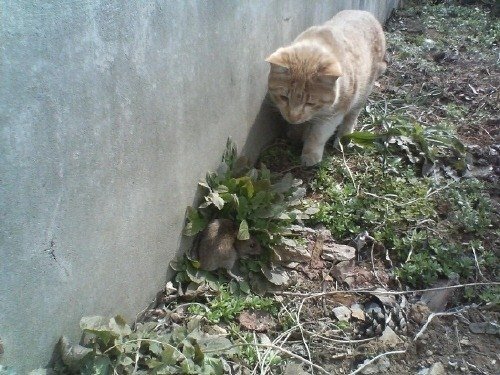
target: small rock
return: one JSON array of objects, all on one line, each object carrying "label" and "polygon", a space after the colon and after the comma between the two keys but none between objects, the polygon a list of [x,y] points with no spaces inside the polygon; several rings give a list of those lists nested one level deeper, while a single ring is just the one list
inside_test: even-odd
[{"label": "small rock", "polygon": [[383,332],[379,340],[389,347],[395,347],[400,344],[404,342],[403,341],[390,327],[386,327]]},{"label": "small rock", "polygon": [[[40,368],[38,369],[37,369],[30,371],[28,375],[50,375],[54,374],[54,371],[52,369]],[[0,374],[4,374],[3,373],[0,368]],[[8,372],[7,373],[8,375]]]},{"label": "small rock", "polygon": [[374,296],[384,305],[394,307],[397,305],[396,297],[393,295],[385,294],[386,290],[381,288],[377,288],[374,292],[370,293]]},{"label": "small rock", "polygon": [[166,295],[176,294],[177,292],[177,288],[175,287],[171,281],[170,281],[166,283],[165,287],[165,291]]},{"label": "small rock", "polygon": [[208,334],[215,335],[222,335],[224,336],[228,334],[227,330],[218,325],[208,325],[206,330]]},{"label": "small rock", "polygon": [[354,261],[342,261],[333,266],[331,272],[332,276],[340,282],[344,282],[346,278],[347,277],[345,276],[350,274],[354,265]]},{"label": "small rock", "polygon": [[432,356],[433,354],[433,352],[431,350],[427,350],[426,353],[427,356]]},{"label": "small rock", "polygon": [[351,316],[356,319],[363,321],[365,320],[365,313],[361,306],[358,304],[353,304],[350,308],[351,312]]},{"label": "small rock", "polygon": [[292,246],[282,245],[275,249],[276,254],[280,257],[280,262],[284,263],[295,262],[307,262],[311,260],[311,255],[308,251],[306,247],[301,245]]},{"label": "small rock", "polygon": [[428,375],[445,375],[446,373],[445,369],[442,363],[441,362],[437,362],[433,364],[429,370]]},{"label": "small rock", "polygon": [[340,307],[333,308],[332,313],[333,311],[334,316],[340,321],[349,321],[349,320],[351,316],[351,310],[345,306],[338,306]]},{"label": "small rock", "polygon": [[470,346],[471,344],[471,343],[467,337],[465,337],[460,340],[460,344],[466,346]]},{"label": "small rock", "polygon": [[492,322],[480,322],[478,323],[474,322],[469,324],[469,329],[472,333],[479,334],[485,334],[500,335],[500,325],[497,324]]},{"label": "small rock", "polygon": [[428,39],[425,39],[423,43],[423,47],[429,49],[433,48],[436,44],[436,42],[434,40],[430,39],[426,38]]},{"label": "small rock", "polygon": [[170,318],[173,322],[178,323],[182,321],[183,317],[178,313],[175,312],[171,313],[169,317],[170,317]]},{"label": "small rock", "polygon": [[167,312],[163,309],[157,308],[158,309],[154,309],[151,311],[152,315],[153,315],[158,318],[162,318],[165,317],[166,313]]},{"label": "small rock", "polygon": [[[378,360],[362,369],[361,372],[363,374],[381,374],[385,373],[388,368],[390,367],[390,362],[386,355],[385,357],[382,357]],[[368,359],[366,360],[365,360],[363,364],[365,364],[371,360]]]},{"label": "small rock", "polygon": [[347,245],[325,242],[323,245],[323,251],[321,257],[325,260],[336,262],[345,261],[349,261],[355,258],[356,250],[355,248]]},{"label": "small rock", "polygon": [[306,375],[309,373],[304,370],[302,363],[293,362],[288,362],[283,372],[284,375]]},{"label": "small rock", "polygon": [[428,375],[429,373],[429,368],[423,368],[416,374],[419,375]]}]

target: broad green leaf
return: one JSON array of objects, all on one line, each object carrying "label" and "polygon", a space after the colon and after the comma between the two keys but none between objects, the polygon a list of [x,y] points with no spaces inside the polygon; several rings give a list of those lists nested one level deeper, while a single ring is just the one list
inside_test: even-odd
[{"label": "broad green leaf", "polygon": [[195,354],[194,355],[194,362],[201,365],[204,359],[204,354],[200,347],[200,346],[197,341],[194,345]]},{"label": "broad green leaf", "polygon": [[229,190],[227,186],[222,184],[221,185],[217,185],[219,186],[215,189],[219,194],[228,192]]},{"label": "broad green leaf", "polygon": [[134,360],[128,356],[124,354],[122,354],[118,359],[116,362],[121,365],[126,366],[130,365],[134,363]]},{"label": "broad green leaf", "polygon": [[132,331],[128,324],[126,322],[124,318],[119,315],[118,315],[113,318],[109,321],[109,326],[112,331],[119,336],[126,336],[132,333]]},{"label": "broad green leaf", "polygon": [[179,360],[179,359],[183,358],[182,354],[178,349],[171,345],[166,345],[165,348],[161,354],[161,358],[163,363],[167,365],[175,365]]},{"label": "broad green leaf", "polygon": [[253,184],[251,180],[250,180],[245,183],[244,188],[246,191],[246,195],[248,198],[252,198],[254,194],[254,188]]},{"label": "broad green leaf", "polygon": [[271,176],[271,172],[270,171],[266,166],[265,164],[261,163],[260,166],[260,171],[261,179],[264,180],[269,180]]},{"label": "broad green leaf", "polygon": [[119,336],[111,330],[105,318],[98,316],[93,316],[91,317],[83,317],[80,321],[80,326],[83,331],[94,334],[97,337],[103,341],[104,345],[108,345],[112,338]]},{"label": "broad green leaf", "polygon": [[[227,338],[222,336],[207,335],[201,339],[197,342],[203,352],[210,351],[218,352],[220,354],[224,353],[224,352],[232,354],[237,353],[231,341]],[[215,355],[211,353],[210,356]]]},{"label": "broad green leaf", "polygon": [[287,173],[281,180],[274,184],[272,186],[273,191],[280,193],[284,193],[290,191],[293,185],[293,176],[291,173]]},{"label": "broad green leaf", "polygon": [[250,236],[248,224],[246,220],[243,220],[240,224],[238,232],[237,237],[239,240],[246,240],[250,239]]},{"label": "broad green leaf", "polygon": [[188,341],[187,339],[182,342],[182,354],[187,358],[193,358],[195,355],[195,349],[194,347],[189,340]]},{"label": "broad green leaf", "polygon": [[72,367],[76,366],[88,355],[92,355],[93,349],[85,347],[78,344],[71,344],[67,337],[62,336],[59,341],[59,348],[61,357],[63,361],[67,366]]},{"label": "broad green leaf", "polygon": [[159,356],[162,354],[163,350],[162,346],[159,343],[155,342],[150,342],[149,345],[149,350],[154,354],[158,356]]},{"label": "broad green leaf", "polygon": [[187,324],[187,331],[191,333],[192,332],[196,330],[199,330],[201,326],[201,322],[202,318],[201,316],[197,316],[190,318]]},{"label": "broad green leaf", "polygon": [[206,279],[207,271],[195,268],[195,267],[189,264],[186,268],[186,273],[190,280],[197,284],[199,284],[203,283]]},{"label": "broad green leaf", "polygon": [[341,138],[346,138],[359,145],[365,146],[369,145],[373,145],[378,136],[375,133],[362,131],[357,131],[359,132],[354,132],[343,137]]},{"label": "broad green leaf", "polygon": [[259,175],[257,170],[254,168],[253,168],[249,170],[246,175],[250,180],[255,181],[257,180]]},{"label": "broad green leaf", "polygon": [[220,210],[222,209],[224,205],[224,201],[219,195],[217,192],[212,192],[207,196],[204,198],[208,201],[206,202],[210,202]]},{"label": "broad green leaf", "polygon": [[188,221],[184,229],[184,235],[189,236],[194,236],[205,228],[208,222],[198,211],[192,207],[188,206],[186,212],[186,214]]},{"label": "broad green leaf", "polygon": [[237,208],[238,215],[238,219],[244,219],[246,218],[249,211],[249,204],[247,198],[243,197],[245,196],[240,196],[239,199],[239,204]]},{"label": "broad green leaf", "polygon": [[262,265],[261,268],[262,272],[269,282],[276,285],[286,285],[289,281],[289,277],[287,273],[283,268],[279,267],[277,267],[271,268],[266,265]]},{"label": "broad green leaf", "polygon": [[96,356],[85,360],[80,370],[80,375],[106,375],[110,374],[111,363],[109,357],[105,356]]},{"label": "broad green leaf", "polygon": [[206,182],[209,187],[212,188],[216,187],[219,183],[219,179],[216,173],[212,172],[207,172],[206,177]]},{"label": "broad green leaf", "polygon": [[239,284],[239,288],[243,293],[248,294],[249,294],[251,290],[250,291],[250,286],[247,281],[240,281]]},{"label": "broad green leaf", "polygon": [[229,167],[227,163],[223,161],[219,165],[216,172],[218,176],[225,176],[228,171],[229,171]]},{"label": "broad green leaf", "polygon": [[199,181],[201,182],[198,182],[198,185],[203,187],[209,190],[210,191],[211,191],[211,187],[208,185],[209,184],[203,181]]},{"label": "broad green leaf", "polygon": [[232,140],[231,138],[228,138],[226,144],[226,148],[223,154],[222,161],[226,163],[228,165],[229,169],[233,169],[232,168],[236,159],[237,153],[237,149],[236,145]]},{"label": "broad green leaf", "polygon": [[181,369],[179,367],[166,364],[161,364],[157,367],[155,367],[152,373],[155,375],[168,375],[181,374],[183,373]]},{"label": "broad green leaf", "polygon": [[236,207],[238,207],[239,203],[239,199],[237,195],[235,194],[231,194],[231,196]]},{"label": "broad green leaf", "polygon": [[256,193],[262,192],[266,192],[271,190],[271,183],[269,179],[259,179],[261,180],[254,181],[253,184],[254,189]]}]

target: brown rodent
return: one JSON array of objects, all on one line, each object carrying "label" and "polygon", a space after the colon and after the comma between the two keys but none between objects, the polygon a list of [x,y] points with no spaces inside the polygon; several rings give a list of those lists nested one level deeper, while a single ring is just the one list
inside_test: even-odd
[{"label": "brown rodent", "polygon": [[213,219],[201,233],[197,251],[200,268],[205,270],[212,271],[221,268],[225,268],[232,277],[239,279],[232,271],[237,259],[249,255],[261,254],[262,248],[256,239],[252,237],[248,240],[237,240],[238,229],[234,221],[227,219]]}]

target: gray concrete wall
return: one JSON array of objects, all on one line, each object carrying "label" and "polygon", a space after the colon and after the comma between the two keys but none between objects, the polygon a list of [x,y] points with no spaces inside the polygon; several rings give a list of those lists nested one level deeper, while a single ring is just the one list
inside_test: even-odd
[{"label": "gray concrete wall", "polygon": [[5,351],[0,363],[16,367],[23,373],[32,368],[45,365],[59,336],[65,334],[74,339],[78,337],[80,317],[87,315],[112,315],[120,313],[131,319],[150,302],[166,280],[168,264],[180,247],[185,206],[193,203],[197,181],[218,164],[227,137],[231,136],[245,153],[254,156],[275,134],[277,121],[264,103],[268,67],[263,58],[279,46],[290,41],[307,26],[325,21],[342,8],[363,8],[371,10],[382,20],[395,1],[269,0],[253,1],[158,1],[144,0],[110,1],[106,0],[64,1],[0,0],[0,216],[0,335]]}]

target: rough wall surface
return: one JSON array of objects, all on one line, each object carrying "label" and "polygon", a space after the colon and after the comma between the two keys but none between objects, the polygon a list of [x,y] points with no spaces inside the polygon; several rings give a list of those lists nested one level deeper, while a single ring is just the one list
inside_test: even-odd
[{"label": "rough wall surface", "polygon": [[263,59],[277,47],[290,41],[307,26],[323,22],[342,9],[368,9],[383,20],[397,0],[334,1],[330,0],[200,1],[105,0],[63,1],[0,0],[0,319],[0,335],[5,351],[0,363],[17,368],[21,373],[46,364],[59,335],[65,334],[74,339],[78,337],[80,317],[87,315],[111,316],[120,313],[131,319],[151,301],[166,280],[168,263],[180,248],[185,206],[194,202],[197,181],[217,165],[228,136],[232,137],[244,153],[253,157],[276,132],[276,120],[264,103],[268,67]]}]

